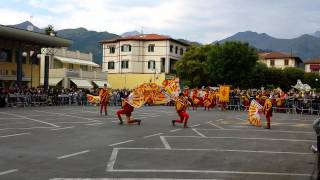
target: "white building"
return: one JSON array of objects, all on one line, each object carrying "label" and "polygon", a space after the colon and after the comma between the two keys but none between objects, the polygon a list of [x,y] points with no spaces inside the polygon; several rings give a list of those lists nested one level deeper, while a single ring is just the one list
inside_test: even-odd
[{"label": "white building", "polygon": [[296,67],[298,68],[302,66],[303,64],[302,60],[297,56],[288,53],[282,52],[277,52],[275,51],[273,52],[259,53],[259,62],[261,62],[265,64],[269,67],[272,67],[279,68],[283,69],[287,67]]},{"label": "white building", "polygon": [[116,39],[99,41],[101,42],[103,50],[103,61],[102,70],[108,72],[108,82],[115,88],[127,88],[131,89],[145,82],[155,82],[159,84],[165,79],[169,77],[168,75],[175,75],[176,71],[175,63],[179,60],[187,50],[188,44],[179,41],[166,36],[155,34],[143,34],[141,35],[131,36],[118,38]]},{"label": "white building", "polygon": [[[49,86],[56,86],[66,88],[74,87],[75,88],[86,88],[103,87],[103,83],[107,83],[107,73],[101,71],[100,65],[93,62],[93,57],[92,53],[84,53],[77,51],[70,51],[65,48],[59,49],[53,49],[54,54],[50,60],[49,58]],[[44,73],[44,65],[45,57],[46,56],[42,55],[41,60],[41,74],[40,72],[41,78],[41,85],[43,85]]]}]

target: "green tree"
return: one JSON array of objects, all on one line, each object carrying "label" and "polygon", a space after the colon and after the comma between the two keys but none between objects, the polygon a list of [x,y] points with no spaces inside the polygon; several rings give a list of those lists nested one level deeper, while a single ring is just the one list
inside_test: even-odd
[{"label": "green tree", "polygon": [[288,67],[288,68],[283,69],[283,78],[281,84],[281,88],[285,91],[287,91],[292,88],[290,87],[293,85],[295,85],[298,79],[303,80],[304,76],[304,70],[297,68]]},{"label": "green tree", "polygon": [[310,88],[314,88],[319,89],[320,87],[320,77],[318,73],[304,73],[303,79],[301,79],[304,84],[308,84],[312,87]]},{"label": "green tree", "polygon": [[257,61],[258,57],[256,49],[250,47],[248,43],[236,42],[227,42],[221,45],[218,44],[212,47],[208,55],[208,66],[210,77],[214,82],[218,84],[225,83],[233,85],[237,87],[244,88],[251,86],[249,78],[253,71]]},{"label": "green tree", "polygon": [[206,78],[208,77],[207,60],[209,50],[211,47],[211,45],[207,45],[203,46],[194,46],[188,49],[188,50],[184,55],[182,59],[176,63],[176,67],[178,75],[185,85],[192,87],[196,87],[204,85],[209,85],[210,83],[210,79]]},{"label": "green tree", "polygon": [[44,31],[46,35],[51,35],[52,33],[55,37],[57,34],[57,33],[54,29],[53,25],[51,25],[49,24],[44,30]]}]

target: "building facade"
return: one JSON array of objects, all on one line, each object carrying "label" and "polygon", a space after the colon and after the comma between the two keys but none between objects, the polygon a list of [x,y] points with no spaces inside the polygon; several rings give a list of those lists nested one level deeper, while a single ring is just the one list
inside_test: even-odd
[{"label": "building facade", "polygon": [[173,78],[176,73],[175,63],[182,58],[183,54],[186,52],[188,45],[184,43],[166,36],[154,34],[142,34],[140,35],[124,37],[111,40],[100,41],[103,49],[103,61],[102,70],[108,72],[108,82],[115,88],[125,88],[132,89],[145,82],[154,82],[160,84],[165,78]]},{"label": "building facade", "polygon": [[283,69],[287,67],[294,67],[299,68],[303,67],[303,63],[301,59],[297,56],[288,53],[282,52],[268,52],[264,53],[259,53],[259,62],[266,64],[269,67],[279,68]]},{"label": "building facade", "polygon": [[65,39],[25,30],[15,28],[6,26],[0,25],[0,87],[8,88],[13,87],[17,88],[30,87],[38,87],[40,84],[40,60],[41,48],[48,47],[67,47],[71,45],[72,41]]},{"label": "building facade", "polygon": [[[77,51],[70,51],[65,48],[61,48],[59,49],[54,49],[54,55],[50,58],[49,63],[49,86],[56,86],[66,88],[85,88],[87,89],[103,87],[104,84],[107,83],[107,73],[102,71],[99,65],[93,62],[93,57],[92,53],[84,53]],[[41,69],[45,69],[44,68],[45,55],[41,55]],[[41,79],[45,78],[44,77],[44,71],[41,70]]]},{"label": "building facade", "polygon": [[304,62],[305,66],[305,72],[309,72],[318,73],[320,74],[320,58],[311,58],[313,59],[309,59]]}]

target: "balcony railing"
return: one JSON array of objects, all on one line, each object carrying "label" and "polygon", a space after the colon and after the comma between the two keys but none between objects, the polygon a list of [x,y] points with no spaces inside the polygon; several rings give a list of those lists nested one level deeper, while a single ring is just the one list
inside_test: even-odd
[{"label": "balcony railing", "polygon": [[83,79],[87,79],[98,80],[98,79],[102,80],[106,79],[107,75],[107,73],[106,72],[94,71],[89,71],[77,70],[73,70],[62,68],[60,69],[50,69],[49,72],[49,77],[56,77],[54,78],[63,77],[68,77],[72,78],[73,77]]}]

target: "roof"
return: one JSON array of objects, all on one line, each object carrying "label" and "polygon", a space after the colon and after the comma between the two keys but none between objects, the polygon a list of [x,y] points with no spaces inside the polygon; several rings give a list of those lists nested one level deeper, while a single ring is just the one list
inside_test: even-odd
[{"label": "roof", "polygon": [[62,57],[58,56],[54,56],[54,58],[64,63],[78,64],[83,65],[87,65],[95,67],[100,67],[99,65],[91,61],[84,60],[72,58]]},{"label": "roof", "polygon": [[104,43],[113,43],[121,41],[127,41],[131,40],[142,41],[155,41],[168,40],[173,41],[180,44],[187,46],[189,46],[189,44],[182,42],[178,40],[172,38],[168,36],[156,34],[141,34],[139,35],[129,36],[123,37],[112,39],[99,41],[99,43],[103,44]]},{"label": "roof", "polygon": [[30,31],[11,27],[2,25],[0,25],[0,38],[8,39],[13,40],[25,42],[32,44],[39,45],[45,47],[69,47],[72,43],[72,41],[70,40],[54,36],[51,36],[44,34]]},{"label": "roof", "polygon": [[284,52],[280,52],[275,51],[271,52],[259,53],[259,57],[263,59],[276,59],[291,58],[297,58],[301,59],[299,57],[293,54],[291,54]]},{"label": "roof", "polygon": [[313,58],[311,59],[305,60],[305,62],[303,63],[308,64],[320,64],[320,58]]}]

